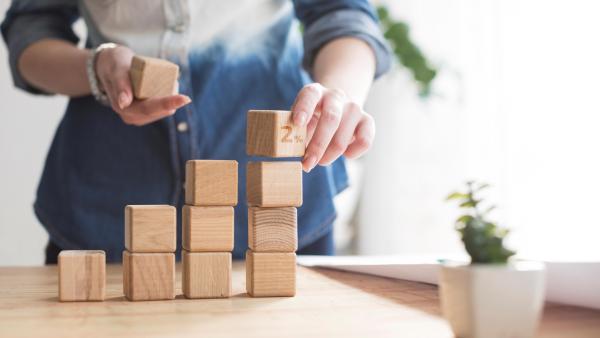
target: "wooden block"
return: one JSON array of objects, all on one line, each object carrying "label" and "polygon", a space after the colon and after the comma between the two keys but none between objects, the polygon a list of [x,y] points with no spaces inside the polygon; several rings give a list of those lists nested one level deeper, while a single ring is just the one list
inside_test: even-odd
[{"label": "wooden block", "polygon": [[249,295],[255,297],[286,296],[294,296],[296,291],[296,253],[257,253],[247,249],[246,256],[246,288]]},{"label": "wooden block", "polygon": [[171,253],[132,253],[125,250],[123,253],[123,288],[126,298],[133,301],[144,300],[162,300],[175,298],[175,254]]},{"label": "wooden block", "polygon": [[176,230],[177,224],[175,207],[167,205],[128,205],[125,209],[125,248],[131,252],[175,252],[176,248]]},{"label": "wooden block", "polygon": [[267,208],[254,207],[248,207],[248,245],[251,250],[255,252],[295,252],[297,248],[297,209],[293,207]]},{"label": "wooden block", "polygon": [[186,298],[227,298],[231,296],[232,256],[230,252],[190,252],[183,249],[182,254],[183,273],[182,280],[182,289]]},{"label": "wooden block", "polygon": [[247,166],[247,199],[248,205],[253,206],[271,207],[292,206],[298,207],[302,205],[302,167],[301,162],[249,162]]},{"label": "wooden block", "polygon": [[104,251],[96,250],[64,250],[59,253],[58,259],[59,279],[59,301],[103,301],[105,297],[106,279],[106,260]]},{"label": "wooden block", "polygon": [[186,179],[185,200],[186,204],[201,206],[233,206],[237,205],[238,198],[237,194],[238,190],[238,162],[234,160],[191,160],[186,163]]},{"label": "wooden block", "polygon": [[298,127],[293,124],[290,111],[265,110],[249,110],[247,116],[247,137],[246,142],[247,154],[251,156],[284,157],[303,157],[305,152],[306,126]]},{"label": "wooden block", "polygon": [[184,205],[182,212],[182,245],[184,249],[196,252],[221,252],[232,251],[234,246],[234,208],[230,206],[215,206],[205,207]]},{"label": "wooden block", "polygon": [[134,95],[137,99],[145,99],[155,97],[162,97],[176,94],[178,86],[179,66],[166,60],[141,56],[134,56],[132,60],[130,71],[130,78],[133,89]]}]

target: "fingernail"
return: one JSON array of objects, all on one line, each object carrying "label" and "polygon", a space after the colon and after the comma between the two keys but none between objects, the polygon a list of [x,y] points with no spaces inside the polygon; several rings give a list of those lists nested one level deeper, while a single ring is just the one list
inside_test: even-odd
[{"label": "fingernail", "polygon": [[191,102],[191,98],[187,96],[184,96],[184,105],[189,104]]},{"label": "fingernail", "polygon": [[119,107],[120,109],[124,109],[127,105],[128,98],[125,92],[121,92],[119,95],[118,101]]},{"label": "fingernail", "polygon": [[305,122],[306,124],[307,113],[303,111],[299,111],[301,112],[296,113],[296,124],[299,126],[304,126]]},{"label": "fingernail", "polygon": [[312,155],[308,157],[305,162],[306,164],[306,170],[304,170],[308,173],[315,167],[316,163],[316,157]]}]

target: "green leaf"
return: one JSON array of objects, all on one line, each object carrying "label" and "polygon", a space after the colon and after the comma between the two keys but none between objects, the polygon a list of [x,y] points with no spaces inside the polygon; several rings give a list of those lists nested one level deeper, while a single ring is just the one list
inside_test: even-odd
[{"label": "green leaf", "polygon": [[478,201],[473,200],[469,200],[460,204],[459,207],[465,208],[474,207],[477,205]]},{"label": "green leaf", "polygon": [[419,88],[419,96],[426,97],[431,91],[431,85],[437,74],[437,70],[433,67],[415,43],[411,39],[409,34],[410,28],[405,22],[397,21],[390,17],[389,12],[385,6],[379,6],[377,10],[381,27],[384,32],[384,36],[389,42],[398,62],[409,70],[413,77]]},{"label": "green leaf", "polygon": [[464,199],[468,198],[468,194],[466,194],[458,192],[454,192],[450,194],[446,197],[446,200],[463,199]]},{"label": "green leaf", "polygon": [[473,219],[473,216],[469,215],[463,215],[456,219],[456,223],[462,223],[466,224],[470,223]]}]

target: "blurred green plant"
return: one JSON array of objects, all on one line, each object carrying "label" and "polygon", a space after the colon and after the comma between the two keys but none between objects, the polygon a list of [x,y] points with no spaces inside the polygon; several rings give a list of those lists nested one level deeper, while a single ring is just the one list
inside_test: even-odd
[{"label": "blurred green plant", "polygon": [[410,70],[415,81],[419,87],[419,94],[423,97],[428,97],[431,92],[431,88],[432,82],[436,76],[437,71],[429,62],[421,51],[410,38],[409,33],[409,28],[406,23],[392,19],[389,14],[388,9],[384,6],[378,6],[377,10],[381,26],[384,32],[384,36],[390,42],[393,51],[397,59],[402,65]]},{"label": "blurred green plant", "polygon": [[508,249],[504,246],[504,240],[509,231],[508,229],[500,227],[487,219],[489,213],[496,207],[493,205],[489,206],[482,211],[479,209],[483,199],[476,195],[490,186],[485,183],[477,183],[473,181],[466,182],[467,189],[463,192],[459,191],[451,193],[447,198],[448,201],[458,201],[460,208],[466,209],[466,213],[460,216],[456,221],[456,229],[460,234],[466,250],[471,258],[471,263],[505,263],[516,253]]}]

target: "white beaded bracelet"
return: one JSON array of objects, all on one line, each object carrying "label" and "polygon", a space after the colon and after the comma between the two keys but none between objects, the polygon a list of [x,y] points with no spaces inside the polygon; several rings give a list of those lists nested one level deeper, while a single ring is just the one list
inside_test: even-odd
[{"label": "white beaded bracelet", "polygon": [[95,67],[96,61],[100,51],[107,49],[114,48],[118,46],[113,43],[103,43],[98,46],[89,56],[87,60],[87,74],[91,92],[95,99],[102,104],[109,106],[110,102],[106,94],[100,90],[99,82],[96,73]]}]

